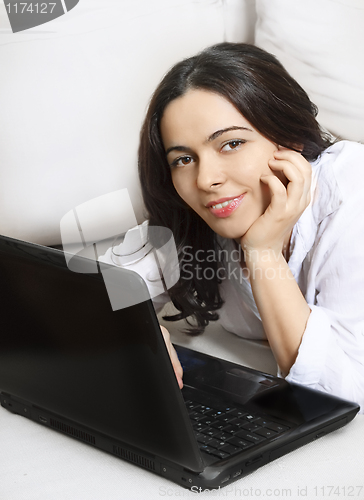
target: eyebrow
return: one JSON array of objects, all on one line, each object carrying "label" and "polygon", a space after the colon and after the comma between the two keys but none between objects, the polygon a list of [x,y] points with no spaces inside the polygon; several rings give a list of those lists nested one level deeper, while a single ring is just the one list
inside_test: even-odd
[{"label": "eyebrow", "polygon": [[218,137],[227,132],[237,130],[243,130],[253,132],[253,130],[246,127],[238,126],[232,126],[227,128],[219,130],[215,132],[211,135],[208,138],[206,142],[210,142],[214,140]]},{"label": "eyebrow", "polygon": [[[243,130],[251,132],[253,132],[253,130],[246,127],[238,126],[233,126],[222,129],[216,131],[207,138],[206,143],[211,142],[217,138],[218,137],[227,132],[237,130]],[[173,146],[169,148],[165,151],[166,156],[172,151],[187,152],[192,153],[192,151],[190,147],[179,145],[181,146]]]}]

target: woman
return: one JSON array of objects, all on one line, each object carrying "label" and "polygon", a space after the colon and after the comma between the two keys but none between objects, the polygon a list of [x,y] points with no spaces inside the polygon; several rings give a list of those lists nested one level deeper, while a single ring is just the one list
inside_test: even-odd
[{"label": "woman", "polygon": [[[170,320],[191,316],[195,319],[194,333],[200,333],[210,320],[219,319],[226,329],[247,338],[267,338],[282,375],[289,380],[326,391],[357,402],[364,408],[364,276],[361,244],[364,240],[364,191],[361,182],[364,165],[364,146],[346,141],[335,143],[320,128],[315,118],[317,110],[304,91],[287,73],[273,56],[251,45],[223,43],[212,47],[172,68],[155,91],[142,129],[139,156],[139,173],[149,224],[172,229],[179,253],[181,276],[176,286],[169,290],[170,299],[181,312]],[[165,338],[179,382],[182,387],[182,371],[166,331]]]}]

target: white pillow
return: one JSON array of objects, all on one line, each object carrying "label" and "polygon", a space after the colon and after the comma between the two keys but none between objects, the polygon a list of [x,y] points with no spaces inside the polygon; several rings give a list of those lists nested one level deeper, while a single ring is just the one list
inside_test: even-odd
[{"label": "white pillow", "polygon": [[363,55],[364,39],[364,0],[256,0],[257,16],[258,16],[255,41],[256,45],[276,55],[288,71],[301,85],[307,92],[312,100],[319,108],[318,121],[336,136],[351,140],[364,141],[364,59]]},{"label": "white pillow", "polygon": [[223,0],[225,32],[225,41],[232,42],[239,42],[254,43],[256,17],[255,0]]}]

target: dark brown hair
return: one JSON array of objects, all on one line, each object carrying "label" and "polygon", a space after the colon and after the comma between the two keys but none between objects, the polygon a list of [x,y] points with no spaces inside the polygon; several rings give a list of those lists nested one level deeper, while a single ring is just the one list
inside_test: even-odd
[{"label": "dark brown hair", "polygon": [[274,56],[252,45],[225,42],[208,48],[197,55],[177,63],[165,76],[153,94],[141,132],[139,152],[139,174],[143,197],[150,226],[164,226],[172,230],[178,248],[181,270],[180,280],[169,292],[172,301],[181,313],[165,319],[175,320],[192,316],[197,324],[190,333],[200,333],[210,320],[218,319],[217,311],[223,304],[219,291],[220,280],[216,277],[220,262],[198,262],[201,267],[207,266],[215,271],[215,279],[200,279],[185,270],[186,248],[189,248],[189,269],[196,267],[197,262],[192,260],[197,250],[217,250],[215,234],[197,214],[187,207],[174,188],[161,137],[160,124],[165,109],[171,101],[183,95],[190,89],[201,89],[217,93],[225,98],[264,136],[273,143],[292,149],[303,147],[301,153],[309,161],[314,161],[331,143],[330,136],[322,131],[316,119],[317,109],[301,86],[290,76]]}]

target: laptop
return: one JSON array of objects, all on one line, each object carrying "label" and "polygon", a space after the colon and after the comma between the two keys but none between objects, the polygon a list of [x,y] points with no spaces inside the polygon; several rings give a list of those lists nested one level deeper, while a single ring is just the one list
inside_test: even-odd
[{"label": "laptop", "polygon": [[[267,463],[350,422],[359,410],[358,405],[324,393],[289,383],[282,379],[188,349],[175,346],[184,370],[184,389],[179,389],[153,306],[150,299],[113,312],[101,274],[77,273],[68,269],[63,251],[0,236],[0,312],[2,332],[0,338],[0,383],[1,405],[8,410],[126,460],[194,491],[219,488],[225,486]],[[138,291],[145,294],[147,289],[143,280],[136,272],[114,267],[121,294]],[[88,266],[87,259],[79,258],[77,267]]]}]

